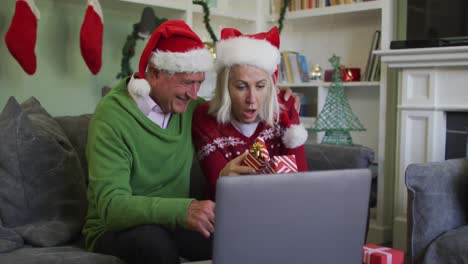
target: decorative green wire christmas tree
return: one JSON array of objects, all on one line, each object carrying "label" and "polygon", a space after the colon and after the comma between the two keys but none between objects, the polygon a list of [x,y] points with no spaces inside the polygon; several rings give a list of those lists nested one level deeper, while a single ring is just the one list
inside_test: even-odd
[{"label": "decorative green wire christmas tree", "polygon": [[339,67],[340,63],[340,58],[334,54],[329,60],[333,68],[332,82],[323,108],[313,126],[312,130],[318,132],[325,131],[325,135],[321,143],[325,144],[348,145],[352,145],[352,139],[349,131],[364,131],[366,130],[361,123],[358,118],[353,112],[345,95]]}]

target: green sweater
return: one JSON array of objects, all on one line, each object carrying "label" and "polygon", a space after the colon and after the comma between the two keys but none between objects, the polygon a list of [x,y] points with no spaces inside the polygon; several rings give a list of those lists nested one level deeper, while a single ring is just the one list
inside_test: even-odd
[{"label": "green sweater", "polygon": [[161,224],[172,228],[186,225],[186,215],[190,202],[189,195],[190,173],[194,151],[192,143],[191,121],[194,109],[201,101],[190,102],[186,112],[182,114],[173,113],[167,129],[162,129],[143,114],[126,90],[126,82],[122,81],[119,85],[110,92],[98,105],[91,121],[88,134],[87,155],[89,170],[88,199],[88,210],[86,222],[83,229],[86,245],[89,250],[93,250],[96,239],[107,230],[120,230],[143,224]]}]

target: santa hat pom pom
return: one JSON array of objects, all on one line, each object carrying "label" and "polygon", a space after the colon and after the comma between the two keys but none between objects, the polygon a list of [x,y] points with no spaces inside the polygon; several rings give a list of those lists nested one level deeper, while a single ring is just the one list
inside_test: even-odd
[{"label": "santa hat pom pom", "polygon": [[136,78],[132,76],[128,84],[128,88],[129,92],[136,96],[143,97],[145,97],[149,95],[150,91],[150,86],[146,79],[142,78],[136,79]]},{"label": "santa hat pom pom", "polygon": [[283,136],[282,135],[282,140],[284,144],[287,148],[296,148],[304,144],[306,141],[308,137],[308,133],[307,131],[302,124],[297,124],[299,125],[292,125],[288,128],[286,130]]}]

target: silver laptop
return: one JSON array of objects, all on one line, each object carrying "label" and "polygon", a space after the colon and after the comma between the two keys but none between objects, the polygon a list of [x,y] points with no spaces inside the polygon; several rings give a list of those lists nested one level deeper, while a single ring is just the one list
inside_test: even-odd
[{"label": "silver laptop", "polygon": [[326,171],[286,174],[237,176],[223,177],[218,180],[216,195],[216,223],[214,235],[213,264],[266,264],[305,263],[309,264],[346,263],[356,264],[361,263],[362,247],[364,243],[368,212],[371,172],[365,169]]}]

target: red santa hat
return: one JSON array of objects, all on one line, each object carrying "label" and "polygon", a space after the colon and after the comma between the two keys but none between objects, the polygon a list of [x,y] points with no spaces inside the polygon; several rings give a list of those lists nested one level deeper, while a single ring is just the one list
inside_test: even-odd
[{"label": "red santa hat", "polygon": [[239,30],[232,28],[224,28],[221,32],[221,38],[216,45],[216,67],[218,71],[224,67],[239,64],[245,64],[255,66],[264,70],[268,73],[273,75],[274,82],[276,82],[277,72],[278,66],[280,62],[280,54],[279,50],[280,40],[279,32],[276,26],[267,32],[262,32],[250,35],[244,35]]},{"label": "red santa hat", "polygon": [[213,68],[213,59],[209,51],[205,48],[203,43],[199,38],[183,20],[170,20],[163,23],[153,32],[144,49],[141,55],[139,63],[139,72],[132,76],[128,84],[128,88],[131,93],[137,96],[147,96],[150,91],[150,86],[144,77],[149,61],[158,69],[174,73],[181,72],[206,72]]}]

